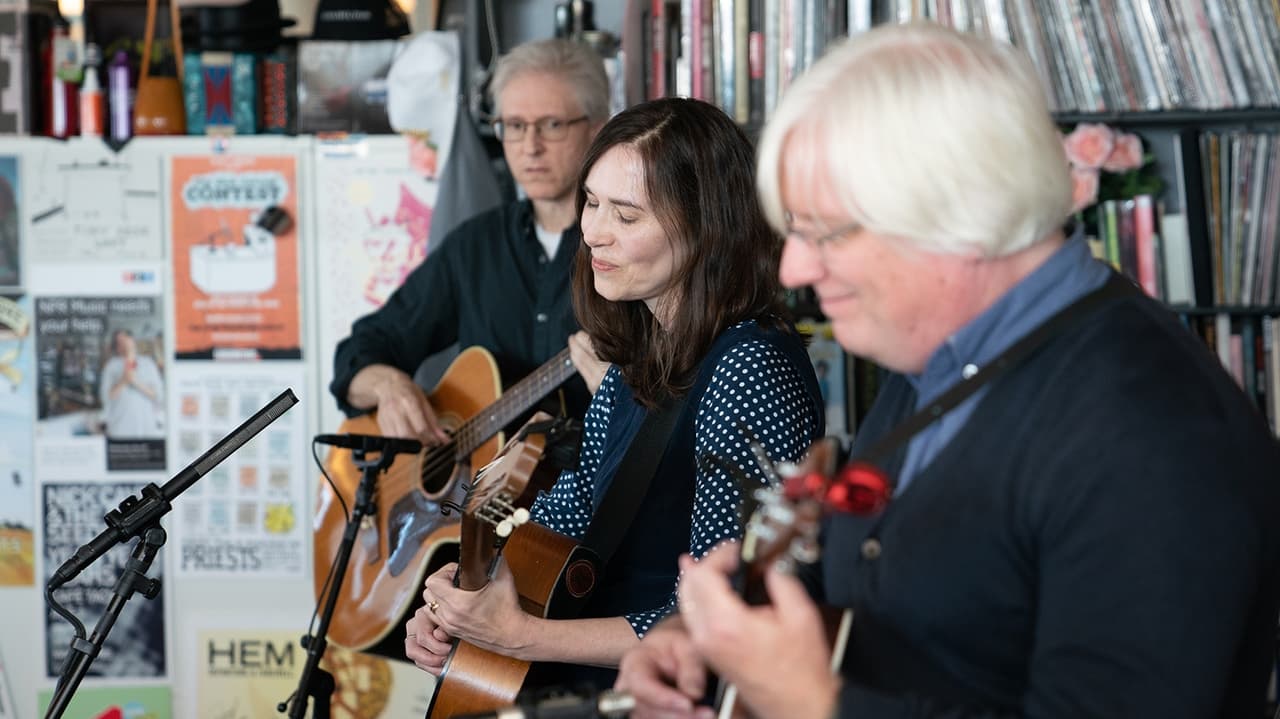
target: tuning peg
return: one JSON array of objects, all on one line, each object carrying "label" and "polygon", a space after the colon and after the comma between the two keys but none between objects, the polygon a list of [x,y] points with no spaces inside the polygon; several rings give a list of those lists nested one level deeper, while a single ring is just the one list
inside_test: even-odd
[{"label": "tuning peg", "polygon": [[516,526],[524,525],[530,518],[530,512],[525,508],[518,508],[511,514],[511,522]]},{"label": "tuning peg", "polygon": [[508,538],[514,530],[515,526],[510,519],[504,519],[495,526],[495,532],[498,537],[504,539]]}]

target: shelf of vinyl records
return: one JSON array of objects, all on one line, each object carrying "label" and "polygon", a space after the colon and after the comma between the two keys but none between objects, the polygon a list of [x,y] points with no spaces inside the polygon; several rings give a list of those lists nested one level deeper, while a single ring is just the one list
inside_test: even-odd
[{"label": "shelf of vinyl records", "polygon": [[1269,314],[1230,314],[1226,313],[1183,315],[1188,328],[1201,338],[1269,423],[1273,432],[1280,436],[1280,308],[1272,308]]},{"label": "shelf of vinyl records", "polygon": [[636,0],[624,25],[634,28],[631,54],[642,57],[643,71],[631,76],[644,87],[631,97],[690,96],[716,103],[741,123],[762,124],[785,89],[835,41],[879,24],[926,20],[1010,42],[1029,53],[1050,94],[1051,109],[1085,119],[1128,119],[1159,124],[1196,124],[1199,111],[1234,111],[1247,123],[1255,113],[1279,112],[1280,105],[1280,5],[1264,0],[1089,0],[1041,3],[980,0]]}]

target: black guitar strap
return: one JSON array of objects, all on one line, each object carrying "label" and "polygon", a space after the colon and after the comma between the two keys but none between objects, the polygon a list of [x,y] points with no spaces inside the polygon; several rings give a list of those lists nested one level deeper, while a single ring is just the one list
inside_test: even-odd
[{"label": "black guitar strap", "polygon": [[627,449],[620,465],[597,509],[583,539],[583,543],[597,552],[602,567],[606,566],[631,525],[655,474],[657,465],[665,453],[676,421],[685,405],[685,397],[666,401],[658,410],[647,415]]},{"label": "black guitar strap", "polygon": [[893,451],[902,447],[908,440],[961,403],[980,388],[1016,367],[1029,358],[1051,339],[1088,318],[1099,308],[1115,299],[1141,293],[1133,283],[1119,274],[1114,274],[1107,282],[1058,311],[981,368],[972,376],[957,383],[926,406],[898,424],[870,446],[856,453],[855,459],[870,462],[881,462]]}]

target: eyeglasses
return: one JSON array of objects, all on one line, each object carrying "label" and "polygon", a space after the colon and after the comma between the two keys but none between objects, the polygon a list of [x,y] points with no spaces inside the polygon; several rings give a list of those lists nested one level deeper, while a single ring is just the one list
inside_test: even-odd
[{"label": "eyeglasses", "polygon": [[829,246],[838,246],[850,235],[864,228],[860,222],[851,222],[816,236],[807,236],[793,228],[794,216],[789,212],[785,212],[784,216],[786,227],[785,237],[789,239],[796,239],[812,248],[821,250]]},{"label": "eyeglasses", "polygon": [[584,115],[570,119],[563,119],[555,117],[543,117],[532,123],[521,120],[504,120],[500,119],[493,122],[493,128],[498,139],[503,142],[518,142],[522,140],[529,128],[534,127],[539,137],[546,141],[558,141],[566,138],[570,126],[587,120],[588,116]]}]

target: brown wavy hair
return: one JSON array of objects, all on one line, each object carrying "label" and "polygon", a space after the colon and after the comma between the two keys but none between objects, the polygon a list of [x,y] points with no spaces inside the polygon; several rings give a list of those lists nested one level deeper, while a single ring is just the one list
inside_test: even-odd
[{"label": "brown wavy hair", "polygon": [[599,131],[585,157],[579,180],[577,210],[580,217],[586,200],[585,181],[596,162],[613,147],[626,146],[637,154],[644,168],[646,195],[669,242],[684,245],[684,260],[671,279],[678,302],[671,328],[662,328],[641,300],[612,302],[594,291],[591,248],[584,242],[576,254],[573,276],[574,313],[581,327],[589,333],[600,358],[617,365],[640,404],[653,408],[666,398],[683,395],[692,385],[697,367],[719,334],[742,320],[755,319],[764,325],[785,330],[778,271],[782,240],[765,221],[754,186],[754,148],[744,132],[716,106],[692,99],[665,98],[636,105],[616,115]]}]

